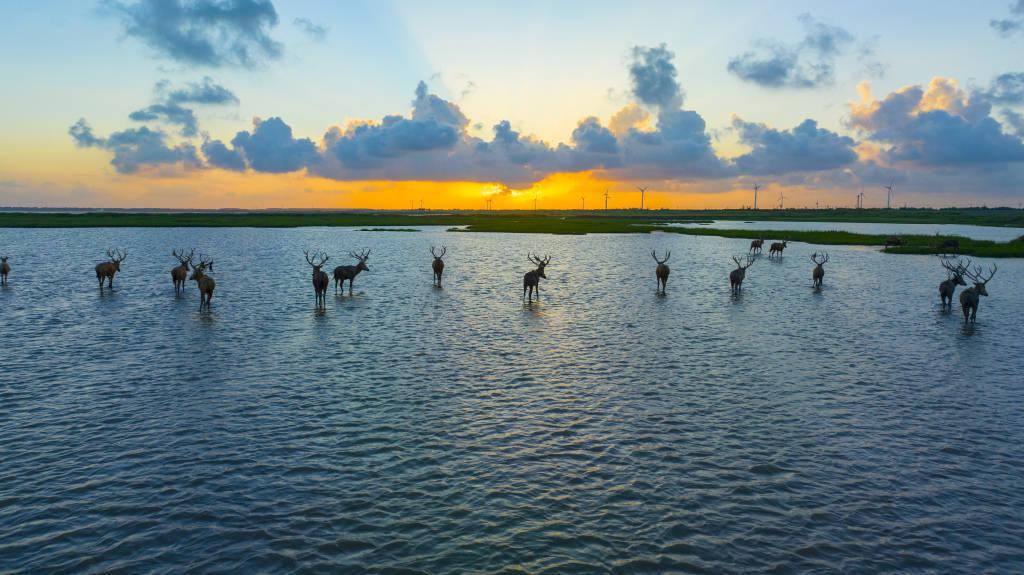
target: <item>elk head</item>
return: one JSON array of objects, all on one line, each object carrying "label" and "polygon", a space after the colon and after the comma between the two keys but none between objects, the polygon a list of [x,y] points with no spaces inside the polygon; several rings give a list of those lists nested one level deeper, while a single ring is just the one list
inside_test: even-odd
[{"label": "elk head", "polygon": [[446,247],[442,245],[441,254],[436,253],[435,248],[431,245],[430,251],[435,260],[440,262],[446,253]]},{"label": "elk head", "polygon": [[[200,263],[191,265],[193,272],[189,280],[199,280],[204,277],[206,269],[213,270],[213,259],[206,259],[204,256],[200,255]],[[191,264],[191,257],[187,261]]]},{"label": "elk head", "polygon": [[119,272],[120,270],[120,263],[126,258],[127,254],[126,250],[122,252],[120,249],[108,249],[106,253],[112,264],[114,265],[114,269]]},{"label": "elk head", "polygon": [[737,271],[745,272],[745,270],[751,266],[756,260],[750,256],[746,256],[746,263],[741,263],[738,257],[734,256],[732,258],[737,266]]},{"label": "elk head", "polygon": [[366,264],[371,250],[367,249],[359,253],[354,252],[350,251],[349,255],[359,261],[355,267],[355,269],[362,271],[370,271]]},{"label": "elk head", "polygon": [[536,270],[539,277],[542,278],[547,279],[545,273],[545,269],[550,260],[550,256],[546,255],[543,260],[538,256],[536,256],[532,254],[528,254],[529,260],[537,266]]},{"label": "elk head", "polygon": [[974,271],[965,270],[965,274],[974,284],[973,288],[978,295],[984,296],[988,296],[986,288],[986,284],[990,281],[998,269],[996,265],[993,265],[990,270],[987,276],[982,279],[983,273],[981,266],[976,266]]},{"label": "elk head", "polygon": [[947,281],[953,282],[953,285],[965,286],[967,285],[963,278],[969,268],[971,262],[969,260],[965,263],[958,259],[955,264],[952,264],[948,261],[944,260],[939,263],[946,269],[949,274],[949,278]]},{"label": "elk head", "polygon": [[820,268],[826,263],[827,263],[829,259],[829,255],[823,252],[820,257],[816,251],[810,257],[815,264]]},{"label": "elk head", "polygon": [[187,256],[183,249],[179,255],[178,250],[172,250],[172,256],[176,258],[185,271],[189,270],[191,264],[194,257],[194,250],[193,248]]},{"label": "elk head", "polygon": [[329,260],[329,256],[324,252],[320,250],[315,251],[312,255],[307,251],[304,250],[305,258],[307,262],[313,269],[313,275],[316,276],[320,273],[322,273],[321,267]]},{"label": "elk head", "polygon": [[659,266],[663,265],[669,260],[671,253],[670,251],[667,251],[664,259],[660,259],[656,256],[656,252],[653,250],[651,254]]}]

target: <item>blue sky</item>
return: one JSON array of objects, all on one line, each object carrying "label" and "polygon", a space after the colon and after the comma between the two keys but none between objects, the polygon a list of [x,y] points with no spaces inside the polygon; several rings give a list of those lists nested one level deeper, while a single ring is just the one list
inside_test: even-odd
[{"label": "blue sky", "polygon": [[[989,115],[1008,139],[986,139],[998,160],[940,150],[905,133],[896,136],[876,118],[851,123],[851,102],[861,101],[858,85],[867,81],[876,100],[910,86],[921,86],[926,101],[934,78],[954,83],[964,102],[978,103],[999,75],[1024,73],[1024,31],[1014,31],[1017,2],[633,2],[272,2],[268,0],[162,0],[186,8],[206,5],[234,10],[249,2],[276,15],[258,31],[277,46],[274,54],[257,53],[253,62],[235,62],[229,48],[212,63],[177,57],[131,29],[130,15],[160,2],[125,0],[118,2],[6,2],[0,48],[7,88],[0,95],[3,122],[0,203],[21,203],[28,197],[60,203],[73,185],[90,191],[84,197],[98,203],[166,203],[156,194],[172,180],[179,189],[214,179],[225,189],[261,175],[248,156],[257,152],[237,147],[240,161],[230,184],[200,151],[204,141],[217,140],[234,152],[230,142],[240,130],[257,134],[253,118],[280,118],[296,140],[309,138],[318,157],[330,148],[323,136],[335,125],[349,149],[367,153],[362,140],[347,127],[352,120],[380,123],[389,115],[409,116],[418,83],[466,117],[466,124],[428,150],[404,147],[396,163],[375,162],[366,172],[338,148],[339,167],[300,161],[289,178],[338,181],[339,190],[359,181],[459,180],[522,189],[554,174],[586,172],[602,181],[623,182],[652,178],[667,193],[728,197],[758,177],[805,194],[832,198],[880,179],[896,178],[916,202],[937,205],[989,202],[1017,204],[1023,172],[1012,141],[1020,136],[1007,118],[1022,102],[1007,97],[992,104]],[[652,151],[618,133],[616,157],[586,158],[572,135],[583,119],[593,116],[603,128],[618,111],[634,103],[646,111],[656,134],[662,105],[639,101],[631,66],[644,51],[665,44],[682,108],[703,120],[715,161],[729,164],[724,172],[704,164],[691,170],[677,169],[676,148]],[[174,125],[157,118],[148,125],[129,119],[129,113],[163,102],[157,83],[169,89],[196,84],[206,77],[236,95],[237,104],[192,106],[200,130],[191,141],[196,158],[164,154],[127,172],[109,162],[121,152],[107,136],[146,125],[168,149],[187,142]],[[544,142],[547,147],[532,149],[529,170],[483,169],[479,157],[463,158],[458,150],[493,141],[493,127],[504,120],[518,136]],[[817,166],[786,155],[770,132],[740,131],[736,118],[786,135],[807,119],[816,121],[815,146],[858,148],[859,161],[827,159]],[[763,82],[766,60],[782,55],[798,63],[790,77]],[[759,173],[746,172],[732,161],[752,149],[763,145]],[[100,144],[69,138],[68,130],[83,117]],[[984,129],[973,116],[961,132],[937,128],[929,133],[958,134]],[[418,165],[436,164],[442,153],[451,170],[416,172]],[[125,194],[132,181],[152,194],[138,199]],[[865,155],[863,142],[882,148],[882,155]],[[855,178],[830,176],[844,169],[858,171]],[[1011,31],[996,29],[992,20],[1010,22]],[[558,156],[560,142],[574,149]]]}]

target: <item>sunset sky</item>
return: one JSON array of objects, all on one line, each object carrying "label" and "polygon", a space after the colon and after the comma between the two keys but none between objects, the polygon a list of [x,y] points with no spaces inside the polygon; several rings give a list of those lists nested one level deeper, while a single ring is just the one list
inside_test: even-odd
[{"label": "sunset sky", "polygon": [[0,92],[0,206],[238,208],[409,208],[482,208],[490,197],[495,208],[552,208],[603,207],[606,188],[613,209],[639,205],[637,186],[649,186],[649,208],[739,207],[753,203],[752,184],[761,184],[760,206],[774,207],[784,193],[786,206],[852,205],[862,189],[869,207],[885,205],[885,185],[894,182],[896,205],[1020,205],[1024,194],[1024,0],[857,2],[447,2],[228,0],[114,0],[6,2],[0,45],[4,88]]}]

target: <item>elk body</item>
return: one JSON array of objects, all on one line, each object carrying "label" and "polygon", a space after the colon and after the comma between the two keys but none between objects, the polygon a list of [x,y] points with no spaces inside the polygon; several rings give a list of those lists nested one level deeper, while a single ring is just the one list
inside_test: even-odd
[{"label": "elk body", "polygon": [[432,268],[434,280],[434,285],[441,287],[442,276],[445,265],[443,259],[442,259],[446,253],[446,247],[442,246],[441,254],[437,254],[433,245],[430,250],[433,257]]},{"label": "elk body", "polygon": [[997,267],[993,264],[986,278],[982,279],[982,271],[980,266],[976,266],[975,272],[965,271],[965,275],[972,281],[974,285],[962,291],[959,298],[965,322],[969,321],[973,323],[975,322],[980,296],[988,296],[986,285],[992,278],[997,271]]},{"label": "elk body", "polygon": [[339,284],[343,292],[345,280],[349,280],[349,292],[351,296],[353,288],[354,278],[362,271],[370,270],[366,264],[370,251],[365,249],[362,253],[349,252],[350,256],[358,261],[356,265],[343,266],[339,266],[334,269],[333,274],[337,295]]},{"label": "elk body", "polygon": [[824,264],[828,262],[829,257],[827,253],[823,253],[819,259],[819,254],[816,252],[810,256],[812,260],[816,265],[812,272],[813,288],[819,288],[822,286],[823,278],[825,273],[823,267]]},{"label": "elk body", "polygon": [[788,243],[786,240],[781,242],[773,242],[770,247],[769,258],[775,257],[776,255],[781,258],[783,251],[787,247]]},{"label": "elk body", "polygon": [[960,249],[960,244],[958,240],[954,239],[946,239],[937,247],[937,251],[943,254],[950,253],[950,252],[958,254]]},{"label": "elk body", "polygon": [[965,286],[967,285],[963,278],[970,265],[970,259],[966,264],[959,261],[953,265],[946,261],[941,262],[942,266],[949,272],[949,277],[944,281],[939,284],[939,292],[942,308],[949,306],[951,309],[954,294],[957,286]]},{"label": "elk body", "polygon": [[[329,279],[327,273],[322,270],[323,265],[329,260],[329,256],[325,252],[317,251],[311,256],[308,251],[304,252],[307,263],[313,268],[312,277],[312,284],[314,288],[317,308],[324,308],[326,305],[326,293],[329,283]],[[335,275],[337,278],[337,270],[335,270]]]},{"label": "elk body", "polygon": [[670,259],[671,252],[666,252],[664,259],[659,259],[657,256],[655,251],[652,251],[652,256],[658,264],[655,271],[656,275],[657,284],[656,293],[659,289],[661,294],[665,294],[665,290],[670,272],[670,267],[665,263]]},{"label": "elk body", "polygon": [[746,259],[746,265],[742,264],[738,258],[734,256],[732,259],[736,263],[737,268],[731,272],[729,276],[732,292],[735,294],[740,292],[745,276],[746,269],[750,267],[754,263],[754,259],[748,255]]},{"label": "elk body", "polygon": [[186,256],[183,250],[180,255],[176,250],[172,250],[172,256],[178,260],[180,265],[173,268],[170,271],[176,294],[184,290],[184,288],[192,260],[194,256],[194,249]]},{"label": "elk body", "polygon": [[523,279],[523,294],[525,298],[529,289],[529,294],[528,301],[531,302],[535,291],[539,301],[539,282],[541,278],[546,279],[545,269],[550,260],[550,256],[546,256],[542,259],[532,254],[528,254],[529,260],[537,266],[536,269],[526,273]]},{"label": "elk body", "polygon": [[207,260],[201,257],[200,264],[193,265],[192,272],[190,279],[195,281],[200,294],[200,305],[199,309],[201,312],[204,308],[209,309],[215,287],[215,279],[205,274],[206,269],[213,270],[213,260]]},{"label": "elk body", "polygon": [[8,262],[8,256],[2,256],[0,259],[0,285],[7,285],[7,278],[10,271],[10,266]]},{"label": "elk body", "polygon": [[95,268],[96,275],[99,282],[99,286],[102,290],[104,280],[108,281],[108,287],[112,287],[112,282],[115,274],[120,271],[120,266],[127,255],[127,251],[115,250],[108,249],[107,254],[109,261],[97,264]]},{"label": "elk body", "polygon": [[904,241],[901,237],[897,236],[888,236],[885,241],[884,250],[886,250],[890,247],[896,247],[904,245]]},{"label": "elk body", "polygon": [[758,254],[762,253],[762,249],[764,242],[764,238],[759,238],[761,239],[756,239],[751,241],[750,247],[748,253],[758,253]]}]

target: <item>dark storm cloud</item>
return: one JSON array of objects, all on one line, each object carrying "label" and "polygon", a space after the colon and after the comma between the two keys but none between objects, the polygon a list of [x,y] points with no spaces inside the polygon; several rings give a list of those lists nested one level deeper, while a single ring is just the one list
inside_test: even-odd
[{"label": "dark storm cloud", "polygon": [[770,174],[774,175],[796,172],[820,171],[836,169],[855,163],[858,157],[854,149],[856,144],[853,139],[819,127],[815,121],[808,119],[790,130],[777,130],[762,124],[749,123],[735,117],[732,125],[742,143],[752,148],[751,152],[734,159],[740,172],[753,175]]},{"label": "dark storm cloud", "polygon": [[282,46],[270,36],[270,31],[278,22],[278,16],[271,0],[142,0],[132,3],[115,0],[105,0],[102,4],[107,11],[121,19],[126,35],[139,39],[159,55],[187,65],[216,67],[227,66],[255,67],[267,61],[279,58],[282,52]]},{"label": "dark storm cloud", "polygon": [[307,18],[295,18],[293,21],[293,25],[312,39],[318,41],[322,41],[325,39],[328,32],[328,28],[322,25],[315,23]]},{"label": "dark storm cloud", "polygon": [[[794,44],[763,40],[757,42],[755,49],[730,59],[727,66],[728,71],[745,81],[769,88],[812,88],[833,82],[835,60],[843,54],[854,41],[854,36],[843,28],[823,23],[804,13],[799,19],[805,30],[804,38],[798,43]],[[878,71],[881,65],[873,57],[872,52],[870,66]]]},{"label": "dark storm cloud", "polygon": [[1005,37],[1009,37],[1018,32],[1024,31],[1024,0],[1016,0],[1009,5],[1010,17],[1003,19],[998,19],[990,20],[990,26]]},{"label": "dark storm cloud", "polygon": [[202,164],[194,146],[188,143],[184,143],[172,146],[167,144],[166,135],[162,132],[143,127],[115,132],[104,138],[95,136],[90,126],[83,118],[69,128],[69,133],[77,144],[82,147],[97,147],[113,152],[111,163],[119,173],[129,174],[138,172],[141,168],[154,166],[178,164],[188,168],[199,168]]}]

